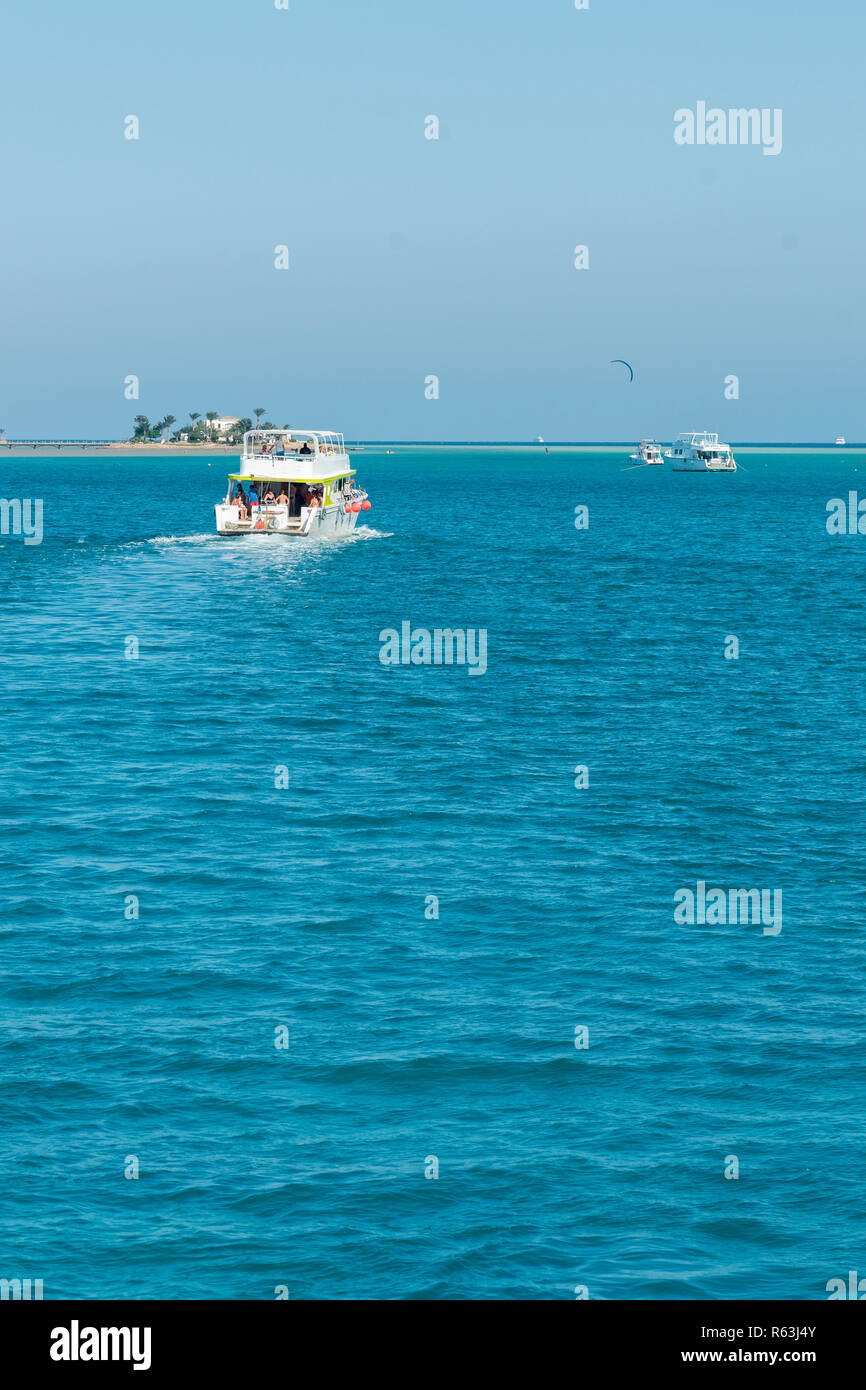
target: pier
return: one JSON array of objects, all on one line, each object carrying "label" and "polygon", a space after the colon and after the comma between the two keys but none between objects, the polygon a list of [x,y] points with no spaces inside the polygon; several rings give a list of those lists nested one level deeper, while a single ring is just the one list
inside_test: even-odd
[{"label": "pier", "polygon": [[68,448],[82,449],[87,447],[96,448],[106,448],[121,442],[114,440],[67,439],[63,440],[51,439],[44,439],[36,440],[32,439],[10,440],[3,438],[0,441],[0,447],[6,447],[10,450],[16,448],[55,448],[59,449]]}]

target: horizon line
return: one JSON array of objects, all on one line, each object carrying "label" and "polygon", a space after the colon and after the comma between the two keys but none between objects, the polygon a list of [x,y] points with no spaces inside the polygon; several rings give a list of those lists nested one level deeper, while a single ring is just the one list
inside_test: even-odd
[{"label": "horizon line", "polygon": [[[551,439],[536,440],[516,439],[447,439],[345,438],[346,447],[363,445],[432,446],[506,446],[531,448],[568,447],[634,447],[635,439],[577,439],[573,440]],[[161,449],[174,447],[216,449],[232,452],[240,445],[229,445],[223,441],[171,441],[84,437],[42,437],[32,438],[0,439],[0,447],[10,449],[21,446],[53,446],[66,445],[131,447]],[[846,440],[844,444],[829,440],[776,440],[772,439],[738,440],[731,438],[729,442],[735,447],[801,447],[837,449],[866,447],[866,441]]]}]

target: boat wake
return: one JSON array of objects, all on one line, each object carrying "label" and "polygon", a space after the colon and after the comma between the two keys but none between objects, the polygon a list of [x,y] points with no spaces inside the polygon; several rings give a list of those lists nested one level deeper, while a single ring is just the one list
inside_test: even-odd
[{"label": "boat wake", "polygon": [[348,536],[343,538],[350,541],[369,539],[388,538],[392,537],[396,533],[384,532],[375,528],[364,525],[357,525]]},{"label": "boat wake", "polygon": [[185,535],[160,535],[140,540],[125,542],[120,549],[160,548],[205,545],[223,550],[257,550],[261,548],[296,549],[300,550],[335,543],[344,544],[350,542],[391,537],[395,534],[364,525],[357,525],[348,535],[329,535],[318,537],[297,537],[281,535],[277,533],[249,533],[234,537],[221,537],[215,533],[196,533]]},{"label": "boat wake", "polygon": [[194,544],[205,542],[214,542],[220,539],[215,533],[197,533],[184,536],[160,536],[149,538],[142,544],[153,545]]},{"label": "boat wake", "polygon": [[[238,549],[276,546],[281,548],[298,549],[307,549],[323,546],[348,544],[356,541],[392,537],[394,533],[386,532],[364,525],[357,525],[348,533],[331,533],[322,535],[300,536],[287,535],[276,532],[250,532],[237,536],[220,538],[215,536],[207,539],[222,539],[222,544],[236,542]],[[196,536],[184,539],[198,539]]]}]

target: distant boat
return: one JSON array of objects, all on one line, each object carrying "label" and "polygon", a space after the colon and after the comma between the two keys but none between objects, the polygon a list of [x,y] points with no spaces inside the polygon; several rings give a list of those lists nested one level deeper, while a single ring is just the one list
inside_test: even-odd
[{"label": "distant boat", "polygon": [[641,440],[637,452],[631,454],[630,458],[637,460],[646,465],[663,465],[664,458],[661,446],[656,440]]},{"label": "distant boat", "polygon": [[538,437],[537,435],[537,441],[539,444],[543,444],[545,442],[543,437],[539,435]]},{"label": "distant boat", "polygon": [[846,445],[846,438],[840,435],[840,436],[836,438],[835,443],[838,446],[842,446]]},{"label": "distant boat", "polygon": [[673,461],[673,471],[735,471],[737,466],[729,445],[720,442],[716,433],[701,431],[680,434],[666,456]]}]

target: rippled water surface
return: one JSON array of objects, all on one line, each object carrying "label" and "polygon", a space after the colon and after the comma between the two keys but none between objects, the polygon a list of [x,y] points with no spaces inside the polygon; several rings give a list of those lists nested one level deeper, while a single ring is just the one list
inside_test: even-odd
[{"label": "rippled water surface", "polygon": [[[627,471],[625,454],[423,448],[355,457],[375,506],[352,540],[321,543],[211,535],[226,460],[0,457],[3,495],[44,498],[45,543],[2,537],[2,1018],[0,1276],[43,1277],[46,1297],[269,1299],[284,1284],[293,1298],[572,1298],[579,1284],[594,1298],[825,1298],[827,1280],[864,1266],[864,603],[866,537],[828,537],[825,502],[866,483],[866,460],[852,455],[744,455],[736,477]],[[487,629],[488,670],[382,665],[379,632],[407,620],[415,627]],[[783,926],[676,924],[673,894],[696,883],[783,891]],[[574,529],[579,503],[589,506],[589,530]],[[589,768],[589,788],[574,788],[576,765]],[[729,635],[739,637],[739,660],[724,659]]]}]

